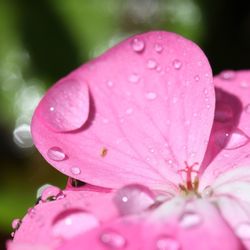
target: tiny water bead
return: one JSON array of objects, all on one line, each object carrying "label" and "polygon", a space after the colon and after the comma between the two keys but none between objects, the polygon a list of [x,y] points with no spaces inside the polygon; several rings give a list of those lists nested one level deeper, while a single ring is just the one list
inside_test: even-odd
[{"label": "tiny water bead", "polygon": [[154,92],[147,92],[145,95],[146,99],[151,100],[153,100],[157,98],[157,94]]},{"label": "tiny water bead", "polygon": [[202,223],[202,219],[201,215],[198,214],[198,213],[190,211],[185,211],[187,212],[184,212],[181,216],[179,220],[179,223],[182,228],[189,228],[193,227],[198,226]]},{"label": "tiny water bead", "polygon": [[223,80],[233,80],[235,77],[236,73],[234,71],[230,70],[225,70],[227,71],[224,71],[220,73],[220,78]]},{"label": "tiny water bead", "polygon": [[79,175],[81,173],[81,169],[78,167],[71,167],[70,172],[71,170],[71,173],[75,175]]},{"label": "tiny water bead", "polygon": [[195,75],[194,78],[197,83],[200,79],[200,76],[199,75]]},{"label": "tiny water bead", "polygon": [[163,50],[163,46],[161,44],[157,43],[154,45],[154,48],[157,53],[161,53]]},{"label": "tiny water bead", "polygon": [[169,236],[161,236],[156,242],[156,250],[181,250],[181,246],[179,242],[175,239]]},{"label": "tiny water bead", "polygon": [[130,75],[128,79],[131,83],[138,83],[139,79],[140,81],[140,76],[138,74],[134,73]]},{"label": "tiny water bead", "polygon": [[250,240],[250,223],[248,222],[244,222],[242,223],[241,223],[236,227],[235,232],[238,237],[244,240]]},{"label": "tiny water bead", "polygon": [[138,38],[134,38],[132,41],[131,45],[133,50],[138,53],[138,52],[142,52],[143,51],[145,47],[145,43],[142,39]]},{"label": "tiny water bead", "polygon": [[125,247],[126,245],[126,239],[120,234],[114,231],[108,230],[104,232],[100,235],[100,240],[102,244],[110,249],[120,249]]},{"label": "tiny water bead", "polygon": [[147,62],[147,68],[150,69],[155,69],[157,66],[157,62],[153,59],[149,59]]},{"label": "tiny water bead", "polygon": [[207,198],[211,197],[213,194],[213,190],[211,186],[207,186],[207,188],[206,186],[202,192],[202,197]]},{"label": "tiny water bead", "polygon": [[182,65],[182,62],[180,60],[176,59],[173,61],[173,67],[177,70],[181,69]]},{"label": "tiny water bead", "polygon": [[66,159],[66,155],[60,147],[52,147],[48,149],[47,154],[47,155],[51,160],[56,161],[62,161]]},{"label": "tiny water bead", "polygon": [[17,229],[18,231],[18,227],[19,228],[21,224],[21,220],[19,219],[15,219],[13,220],[11,226],[12,224],[12,229],[16,231]]},{"label": "tiny water bead", "polygon": [[120,212],[121,215],[124,215],[137,213],[142,211],[148,208],[152,205],[154,204],[154,196],[151,191],[147,187],[137,184],[132,184],[126,186],[122,188],[117,191],[114,197],[114,202]]},{"label": "tiny water bead", "polygon": [[55,186],[51,186],[53,185],[46,187],[42,192],[41,196],[41,200],[44,202],[56,200],[60,198],[63,198],[64,196],[64,195],[61,189]]},{"label": "tiny water bead", "polygon": [[58,215],[57,216],[54,221],[52,225],[52,234],[57,237],[61,237],[65,239],[69,239],[72,238],[77,235],[85,232],[99,226],[100,224],[99,220],[92,214],[78,209],[70,209],[72,210],[68,210],[64,211]]},{"label": "tiny water bead", "polygon": [[110,88],[114,86],[114,85],[113,81],[109,80],[106,82],[106,83],[109,88],[110,86]]}]

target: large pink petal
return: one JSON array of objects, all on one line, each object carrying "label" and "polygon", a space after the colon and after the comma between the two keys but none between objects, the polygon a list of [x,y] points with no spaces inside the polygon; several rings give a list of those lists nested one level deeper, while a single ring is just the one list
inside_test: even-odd
[{"label": "large pink petal", "polygon": [[208,149],[206,153],[206,158],[204,164],[204,172],[201,178],[201,188],[211,184],[218,175],[238,166],[248,166],[250,163],[250,117],[250,71],[240,71],[236,72],[230,71],[226,71],[215,77],[214,81],[216,88],[216,104],[215,119]]},{"label": "large pink petal", "polygon": [[[168,214],[164,217],[161,210],[159,217],[154,215],[160,211],[149,212],[147,215],[135,217],[135,216],[116,220],[106,225],[88,232],[85,234],[77,236],[58,248],[58,250],[71,250],[69,249],[80,250],[86,245],[90,249],[100,250],[105,249],[118,249],[135,250],[139,249],[148,250],[163,250],[167,249],[172,250],[219,250],[223,249],[232,250],[245,250],[244,246],[221,216],[217,208],[211,204],[203,200],[196,200],[187,204],[182,213],[178,213]],[[164,204],[165,208],[170,211],[169,204]],[[178,199],[174,203],[179,204]],[[191,204],[193,210],[191,210]]]},{"label": "large pink petal", "polygon": [[[89,63],[82,66],[67,77],[51,88],[36,110],[32,124],[32,131],[35,144],[46,160],[60,171],[71,177],[99,186],[114,188],[130,183],[141,183],[155,189],[176,190],[178,184],[181,180],[176,171],[185,168],[185,160],[190,165],[196,162],[200,164],[203,158],[212,124],[214,105],[214,90],[212,85],[211,70],[208,62],[202,51],[192,42],[176,34],[165,32],[149,32],[128,39],[111,49],[103,55]],[[83,98],[87,108],[86,88],[84,86],[83,95],[70,90],[71,82],[78,78],[73,84],[87,84],[90,95],[89,119],[85,122],[86,109],[78,98]],[[60,119],[56,120],[56,108],[53,112],[55,116],[51,115],[50,103],[55,103],[60,109],[60,115],[66,109],[62,127]],[[78,128],[80,120],[76,116],[84,116],[81,128],[70,132],[68,128]],[[70,102],[65,106],[61,91],[66,95],[65,100]]]},{"label": "large pink petal", "polygon": [[20,226],[14,236],[13,243],[21,246],[27,244],[46,245],[52,247],[59,245],[65,240],[74,237],[78,234],[99,226],[102,223],[118,216],[118,211],[114,205],[113,200],[112,202],[113,193],[97,192],[92,190],[86,191],[63,191],[56,200],[49,202],[41,202],[33,208],[29,209],[27,215],[23,218]]}]

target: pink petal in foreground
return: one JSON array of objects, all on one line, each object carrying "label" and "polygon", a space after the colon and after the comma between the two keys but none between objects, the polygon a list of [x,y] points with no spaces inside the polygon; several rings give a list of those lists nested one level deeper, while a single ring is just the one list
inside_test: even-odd
[{"label": "pink petal in foreground", "polygon": [[33,208],[29,209],[27,215],[22,219],[22,223],[15,233],[13,243],[21,245],[29,244],[46,245],[52,247],[58,246],[65,241],[91,229],[97,227],[105,221],[115,217],[118,215],[118,211],[114,205],[112,200],[113,194],[109,193],[90,191],[64,191],[58,196],[53,199],[53,197],[48,197],[47,202],[41,202]]},{"label": "pink petal in foreground", "polygon": [[215,77],[214,81],[216,88],[216,100],[215,121],[211,135],[208,149],[206,153],[206,161],[204,164],[202,171],[204,171],[201,178],[201,189],[211,184],[217,176],[233,168],[240,166],[248,166],[250,163],[250,125],[249,127],[250,119],[250,102],[249,98],[250,90],[250,71],[224,71],[219,76]]},{"label": "pink petal in foreground", "polygon": [[[36,146],[48,162],[59,170],[67,175],[94,185],[112,188],[116,188],[131,183],[143,184],[151,188],[166,190],[175,193],[181,180],[178,171],[185,168],[185,161],[189,165],[196,163],[198,168],[202,162],[212,124],[214,105],[214,92],[210,66],[202,51],[192,42],[176,34],[165,32],[150,32],[129,38],[108,51],[104,54],[73,72],[66,79],[80,79],[87,84],[90,94],[90,103],[88,119],[80,129],[66,133],[55,133],[64,131],[64,124],[75,124],[74,119],[80,119],[86,112],[81,112],[79,107],[78,102],[86,102],[84,89],[82,95],[76,92],[71,95],[70,107],[77,107],[73,111],[65,106],[62,92],[70,93],[71,84],[63,80],[51,88],[38,107],[33,118],[32,127],[33,138]],[[63,113],[66,109],[65,123],[61,126],[46,126],[54,119],[48,114],[51,101],[56,103]],[[59,160],[51,154],[51,149],[60,153],[66,155]],[[65,131],[69,131],[71,126],[65,125]],[[79,127],[81,122],[74,127]]]},{"label": "pink petal in foreground", "polygon": [[[69,249],[80,250],[84,246],[88,246],[88,248],[97,250],[110,249],[120,249],[133,250],[137,249],[150,250],[163,250],[167,249],[176,250],[219,250],[223,249],[232,250],[243,250],[245,249],[239,240],[221,216],[217,209],[213,205],[201,200],[197,200],[188,204],[181,214],[166,214],[165,219],[161,218],[160,220],[154,219],[148,214],[137,217],[133,216],[115,220],[113,222],[78,236],[68,241],[56,250],[71,250]],[[192,205],[193,210],[190,210]],[[155,213],[158,213],[156,208]]]}]

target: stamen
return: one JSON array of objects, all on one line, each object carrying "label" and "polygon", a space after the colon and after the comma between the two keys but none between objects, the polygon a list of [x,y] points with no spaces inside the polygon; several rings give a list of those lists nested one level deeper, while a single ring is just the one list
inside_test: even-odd
[{"label": "stamen", "polygon": [[[193,163],[190,167],[186,161],[185,162],[185,168],[177,171],[180,173],[183,173],[183,171],[186,175],[185,182],[186,186],[180,184],[179,186],[182,191],[191,191],[197,192],[199,186],[199,182],[198,175],[199,171],[192,169],[196,166],[200,164],[197,162]],[[192,174],[195,173],[196,175],[193,181],[193,175]],[[183,190],[183,186],[186,189],[184,190]]]}]

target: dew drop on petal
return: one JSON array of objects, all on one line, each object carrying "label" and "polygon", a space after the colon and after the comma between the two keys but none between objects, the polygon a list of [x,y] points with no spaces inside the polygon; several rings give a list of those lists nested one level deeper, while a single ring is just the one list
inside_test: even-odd
[{"label": "dew drop on petal", "polygon": [[201,224],[202,220],[202,219],[201,215],[198,214],[194,212],[187,211],[185,212],[184,212],[182,216],[180,218],[179,222],[180,226],[184,228],[188,228],[198,226]]},{"label": "dew drop on petal", "polygon": [[155,92],[147,92],[146,95],[145,95],[148,100],[152,100],[156,99],[157,95]]},{"label": "dew drop on petal", "polygon": [[113,81],[109,80],[106,82],[106,83],[109,88],[110,86],[110,88],[114,86],[114,85]]},{"label": "dew drop on petal", "polygon": [[154,47],[154,48],[157,53],[161,53],[163,50],[163,46],[161,44],[157,43],[156,43]]},{"label": "dew drop on petal", "polygon": [[66,156],[62,149],[58,147],[51,147],[47,152],[47,156],[52,160],[57,161],[61,161],[65,160]]},{"label": "dew drop on petal", "polygon": [[176,59],[173,61],[173,67],[177,70],[179,70],[182,66],[182,62],[180,60]]},{"label": "dew drop on petal", "polygon": [[222,122],[222,123],[227,122],[233,119],[234,114],[232,108],[230,106],[223,103],[218,103],[216,104],[215,115],[215,121]]},{"label": "dew drop on petal", "polygon": [[16,230],[20,227],[21,223],[21,220],[19,219],[15,219],[13,220],[11,226],[12,224],[12,229]]},{"label": "dew drop on petal", "polygon": [[62,80],[55,85],[55,87],[51,88],[44,97],[38,110],[42,119],[53,129],[58,132],[65,132],[74,130],[79,128],[85,123],[88,118],[89,112],[89,96],[88,85],[84,80],[80,79],[71,79],[67,78]]},{"label": "dew drop on petal", "polygon": [[197,83],[200,79],[200,76],[199,75],[195,75],[194,78]]},{"label": "dew drop on petal", "polygon": [[133,113],[133,109],[132,108],[129,108],[126,110],[126,114],[129,115]]},{"label": "dew drop on petal", "polygon": [[157,240],[156,245],[156,250],[181,250],[181,248],[180,244],[177,240],[167,236],[162,236]]},{"label": "dew drop on petal", "polygon": [[149,59],[147,62],[147,68],[150,69],[155,69],[157,66],[157,62],[153,59]]},{"label": "dew drop on petal", "polygon": [[230,135],[228,140],[225,146],[225,149],[230,150],[239,148],[245,146],[248,142],[249,144],[249,138],[245,133],[238,129],[235,129]]},{"label": "dew drop on petal", "polygon": [[61,237],[67,239],[69,239],[81,233],[83,233],[98,226],[100,224],[98,219],[93,215],[87,212],[80,210],[74,209],[71,209],[64,211],[58,215],[56,217],[53,222],[52,227],[52,234],[57,237]]},{"label": "dew drop on petal", "polygon": [[142,39],[138,38],[134,38],[132,41],[131,45],[133,50],[136,52],[141,52],[143,51],[145,47],[145,43]]},{"label": "dew drop on petal", "polygon": [[235,72],[231,70],[227,70],[220,73],[220,78],[223,80],[233,80],[235,77]]},{"label": "dew drop on petal", "polygon": [[138,82],[140,78],[138,74],[134,73],[130,75],[128,79],[131,83],[137,83]]},{"label": "dew drop on petal", "polygon": [[117,249],[124,248],[126,245],[126,239],[120,234],[114,231],[104,231],[100,236],[100,240],[102,244],[110,249]]},{"label": "dew drop on petal", "polygon": [[71,173],[75,175],[79,175],[81,172],[80,168],[78,167],[71,167],[70,172],[71,170]]},{"label": "dew drop on petal", "polygon": [[134,214],[144,210],[154,203],[154,197],[151,191],[147,187],[137,184],[132,184],[126,186],[122,188],[117,191],[114,197],[114,202],[116,205],[121,214],[121,215]]},{"label": "dew drop on petal", "polygon": [[206,186],[202,192],[202,197],[203,197],[207,198],[212,196],[213,194],[213,190],[211,186],[207,186],[207,188]]},{"label": "dew drop on petal", "polygon": [[41,200],[44,202],[55,200],[56,200],[58,196],[62,194],[62,193],[61,189],[55,186],[51,186],[53,185],[46,187],[42,192],[41,196]]},{"label": "dew drop on petal", "polygon": [[250,223],[246,222],[244,223],[242,223],[237,226],[235,232],[238,237],[245,240],[250,240]]}]

